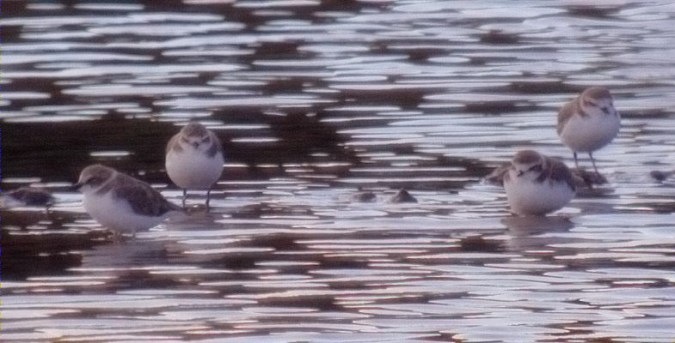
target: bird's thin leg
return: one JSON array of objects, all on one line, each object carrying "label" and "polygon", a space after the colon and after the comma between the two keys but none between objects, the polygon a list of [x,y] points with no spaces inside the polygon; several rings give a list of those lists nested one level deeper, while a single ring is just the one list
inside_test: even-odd
[{"label": "bird's thin leg", "polygon": [[206,203],[206,208],[207,212],[209,211],[210,207],[210,195],[211,189],[209,189],[207,190]]},{"label": "bird's thin leg", "polygon": [[595,174],[599,174],[599,173],[596,166],[594,159],[592,155],[592,152],[590,152],[588,153],[592,163],[594,170],[597,173]]},{"label": "bird's thin leg", "polygon": [[183,189],[183,190],[182,207],[185,208],[186,204],[186,199],[187,193],[186,189]]},{"label": "bird's thin leg", "polygon": [[573,151],[573,155],[576,169],[579,169],[578,162],[577,152],[575,151]]}]

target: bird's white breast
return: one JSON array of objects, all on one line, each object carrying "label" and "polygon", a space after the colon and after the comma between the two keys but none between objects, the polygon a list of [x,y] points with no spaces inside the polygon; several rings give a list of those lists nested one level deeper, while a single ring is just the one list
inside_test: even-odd
[{"label": "bird's white breast", "polygon": [[608,115],[595,113],[583,117],[578,115],[571,117],[564,127],[560,135],[562,142],[572,150],[578,152],[592,152],[601,148],[611,142],[618,133],[620,128],[620,119],[618,115]]},{"label": "bird's white breast", "polygon": [[547,180],[540,182],[521,177],[517,177],[515,171],[510,171],[509,178],[505,179],[504,186],[511,212],[521,215],[543,215],[558,210],[567,204],[574,196],[574,192],[567,183],[562,181],[554,182]]},{"label": "bird's white breast", "polygon": [[166,167],[168,175],[175,184],[181,188],[186,189],[209,189],[221,176],[224,165],[224,160],[222,153],[218,152],[215,156],[211,157],[200,151],[188,148],[180,152],[171,149],[166,156]]},{"label": "bird's white breast", "polygon": [[113,197],[111,191],[101,195],[91,192],[84,195],[83,205],[86,211],[97,221],[102,225],[110,229],[121,232],[133,232],[150,228],[159,224],[167,216],[148,216],[136,214],[128,202],[124,200]]}]

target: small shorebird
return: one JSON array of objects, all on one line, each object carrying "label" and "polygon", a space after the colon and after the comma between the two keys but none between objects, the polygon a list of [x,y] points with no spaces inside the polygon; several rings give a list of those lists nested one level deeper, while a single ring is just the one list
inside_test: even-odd
[{"label": "small shorebird", "polygon": [[210,191],[221,175],[224,168],[224,160],[221,143],[216,135],[201,124],[196,122],[190,122],[171,138],[167,145],[165,164],[168,175],[175,184],[183,190],[183,206],[185,206],[185,201],[188,189],[207,190],[207,196],[206,205],[208,210],[210,199]]},{"label": "small shorebird", "polygon": [[83,169],[74,188],[79,190],[84,194],[83,206],[92,217],[102,225],[114,231],[116,235],[123,233],[130,233],[134,235],[137,230],[144,230],[155,226],[176,212],[182,212],[182,208],[168,201],[157,191],[148,184],[142,181],[103,165],[95,164]]},{"label": "small shorebird", "polygon": [[543,155],[533,150],[523,150],[516,153],[512,160],[507,172],[504,176],[503,182],[511,212],[520,215],[543,215],[558,210],[567,204],[575,196],[575,184],[571,173],[565,164],[557,160]]},{"label": "small shorebird", "polygon": [[578,97],[567,103],[560,110],[558,116],[557,132],[563,143],[572,150],[576,167],[578,170],[577,152],[587,152],[596,173],[598,172],[592,153],[610,143],[618,134],[620,127],[620,115],[614,107],[612,95],[605,87],[590,87],[582,92]]}]

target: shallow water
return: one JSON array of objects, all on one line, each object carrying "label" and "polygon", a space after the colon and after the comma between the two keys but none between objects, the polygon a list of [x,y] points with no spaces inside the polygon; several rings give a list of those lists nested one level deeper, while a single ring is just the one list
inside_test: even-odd
[{"label": "shallow water", "polygon": [[[427,1],[210,1],[40,2],[4,1],[2,20],[2,190],[28,185],[42,186],[55,193],[57,204],[50,208],[20,207],[2,211],[2,342],[184,341],[227,342],[534,342],[671,342],[675,337],[673,180],[655,181],[649,172],[675,170],[673,54],[675,6],[665,1],[611,1],[593,8],[577,2]],[[210,214],[204,211],[204,194],[194,194],[189,198],[190,216],[165,223],[119,244],[80,207],[81,196],[67,190],[85,165],[102,162],[150,182],[177,204],[181,195],[163,171],[164,145],[186,120],[195,118],[207,124],[225,141],[227,168],[215,191]],[[515,218],[508,215],[503,190],[480,180],[521,148],[534,148],[572,164],[571,155],[555,135],[555,115],[560,105],[590,84],[610,87],[623,120],[619,138],[595,154],[598,166],[610,183],[593,192],[584,192],[558,213],[546,218]],[[390,200],[401,187],[407,189],[419,202],[393,204]],[[375,202],[356,202],[358,188],[374,192]]]}]

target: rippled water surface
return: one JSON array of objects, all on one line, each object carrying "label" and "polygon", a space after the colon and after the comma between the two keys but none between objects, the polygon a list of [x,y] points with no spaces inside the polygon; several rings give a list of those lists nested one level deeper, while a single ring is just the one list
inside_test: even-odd
[{"label": "rippled water surface", "polygon": [[[672,342],[675,338],[675,181],[667,177],[675,167],[675,5],[665,1],[605,1],[594,7],[579,1],[541,1],[273,0],[78,1],[2,1],[2,60],[1,96],[3,192],[27,185],[44,187],[55,194],[56,204],[50,208],[18,207],[2,210],[2,342],[198,341],[217,342]],[[225,173],[213,193],[211,212],[205,212],[203,192],[190,195],[188,218],[172,220],[120,243],[83,211],[80,195],[67,190],[84,166],[100,161],[149,182],[176,204],[182,196],[163,171],[165,142],[190,118],[204,122],[223,139],[227,158]],[[546,218],[510,217],[502,188],[480,181],[521,148],[534,148],[573,165],[570,152],[557,139],[555,125],[558,107],[591,84],[610,87],[622,117],[622,130],[612,144],[594,154],[609,183],[578,195],[566,208]],[[407,189],[418,202],[400,203],[391,200],[399,189]],[[360,191],[373,192],[375,201],[361,202],[357,197]],[[660,170],[667,178],[659,182],[649,174]]]}]

